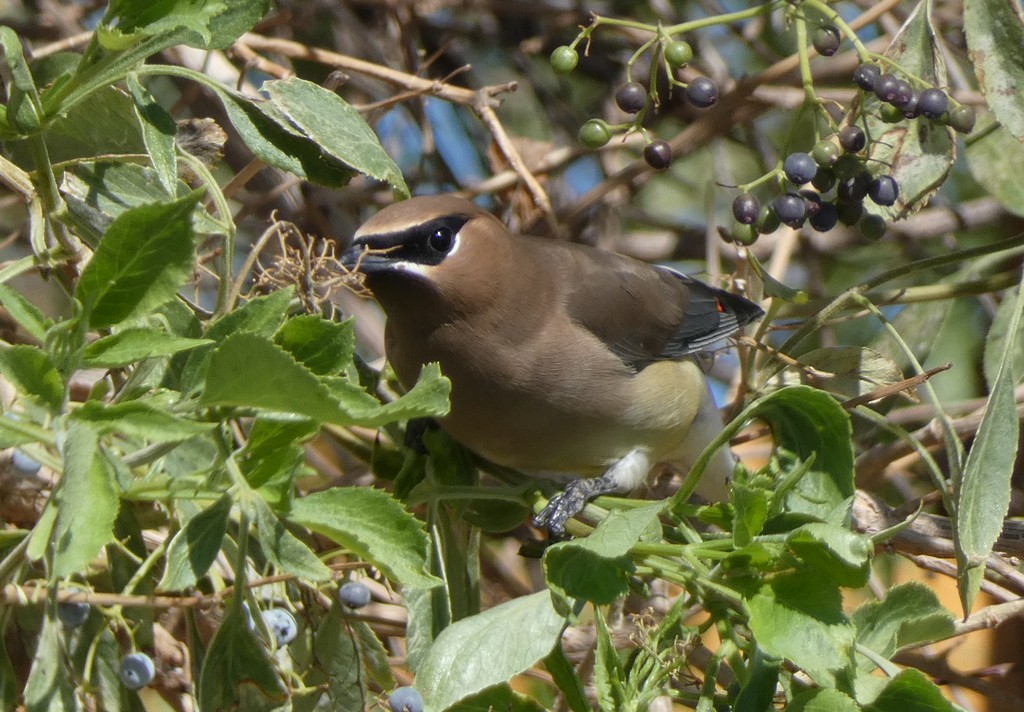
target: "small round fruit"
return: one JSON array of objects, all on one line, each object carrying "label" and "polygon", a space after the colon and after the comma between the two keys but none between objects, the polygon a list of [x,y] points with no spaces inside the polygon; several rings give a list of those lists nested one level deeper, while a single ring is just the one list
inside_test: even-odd
[{"label": "small round fruit", "polygon": [[829,191],[835,186],[837,179],[835,172],[830,168],[819,168],[812,182],[814,188],[823,193]]},{"label": "small round fruit", "polygon": [[834,228],[838,220],[838,211],[836,205],[829,203],[822,203],[817,213],[809,218],[809,223],[812,228],[819,232],[826,232]]},{"label": "small round fruit", "polygon": [[873,179],[870,173],[863,171],[852,178],[840,183],[837,189],[837,196],[841,201],[848,202],[860,202],[866,196]]},{"label": "small round fruit", "polygon": [[821,208],[822,204],[821,196],[813,190],[802,190],[798,193],[805,201],[806,213],[806,217],[810,218],[817,214]]},{"label": "small round fruit", "polygon": [[773,205],[766,204],[761,207],[757,223],[758,231],[762,234],[769,234],[775,231],[780,227],[781,223],[780,219],[775,211]]},{"label": "small round fruit", "polygon": [[[80,626],[88,619],[91,609],[90,604],[84,601],[66,601],[57,604],[57,615],[62,624],[68,627],[72,628]],[[68,589],[80,592],[82,589]]]},{"label": "small round fruit", "polygon": [[879,76],[874,85],[874,91],[877,97],[884,102],[891,103],[896,96],[899,89],[899,79],[893,75],[887,73]]},{"label": "small round fruit", "polygon": [[592,148],[599,148],[607,144],[611,137],[611,131],[607,123],[600,119],[595,118],[589,120],[582,125],[579,131],[579,140],[586,146]]},{"label": "small round fruit", "polygon": [[899,193],[898,183],[890,176],[886,175],[882,175],[874,179],[869,185],[867,193],[873,202],[881,206],[890,206],[896,203]]},{"label": "small round fruit", "polygon": [[881,74],[881,70],[877,65],[869,64],[861,64],[855,70],[853,76],[854,83],[863,90],[868,91],[874,91],[875,84]]},{"label": "small round fruit", "polygon": [[873,240],[877,240],[884,236],[887,228],[885,221],[881,216],[875,215],[866,215],[861,220],[859,226],[863,235],[869,239]]},{"label": "small round fruit", "polygon": [[664,58],[671,67],[680,67],[685,65],[690,62],[693,56],[693,51],[690,44],[681,40],[670,41],[663,49]]},{"label": "small round fruit", "polygon": [[646,146],[643,151],[643,157],[647,164],[656,170],[665,170],[672,164],[672,150],[668,143],[664,141],[658,140],[651,143]]},{"label": "small round fruit", "polygon": [[841,154],[839,147],[836,146],[834,142],[828,139],[822,139],[816,143],[812,150],[811,154],[816,163],[821,167],[831,167],[835,165]]},{"label": "small round fruit", "polygon": [[295,618],[288,610],[281,608],[272,608],[262,612],[262,617],[265,624],[274,636],[277,646],[281,647],[290,643],[297,637],[298,631],[298,627]]},{"label": "small round fruit", "polygon": [[732,207],[732,211],[734,216],[737,221],[745,225],[751,225],[757,222],[761,208],[759,200],[753,195],[748,193],[742,193],[733,200]]},{"label": "small round fruit", "polygon": [[918,110],[920,114],[929,119],[938,119],[945,113],[948,108],[949,102],[948,97],[942,90],[935,88],[929,88],[921,92],[918,103]]},{"label": "small round fruit", "polygon": [[948,117],[949,125],[955,130],[960,133],[967,134],[973,130],[976,119],[976,115],[974,110],[971,106],[960,105],[949,111]]},{"label": "small round fruit", "polygon": [[895,94],[891,102],[893,105],[902,110],[912,102],[916,102],[917,96],[909,82],[899,78],[896,83]]},{"label": "small round fruit", "polygon": [[849,153],[857,153],[864,149],[866,142],[866,136],[863,130],[859,127],[855,125],[846,125],[838,133],[838,137],[843,150]]},{"label": "small round fruit", "polygon": [[550,62],[553,68],[556,72],[565,74],[573,71],[576,67],[579,60],[579,56],[576,50],[568,46],[558,46],[552,53],[550,57]]},{"label": "small round fruit", "polygon": [[34,475],[40,471],[41,467],[40,463],[29,456],[19,449],[15,449],[11,455],[11,465],[18,474],[25,475]]},{"label": "small round fruit", "polygon": [[857,156],[850,154],[843,154],[835,165],[834,170],[837,176],[841,180],[847,180],[854,177],[863,170],[863,163]]},{"label": "small round fruit", "polygon": [[898,123],[905,118],[902,111],[893,105],[889,104],[885,104],[881,106],[880,113],[880,117],[883,122],[891,124]]},{"label": "small round fruit", "polygon": [[629,114],[635,114],[642,110],[646,104],[647,98],[647,92],[643,85],[638,82],[632,81],[623,84],[618,88],[615,94],[615,100],[620,109]]},{"label": "small round fruit", "polygon": [[828,24],[821,27],[814,33],[812,41],[814,47],[819,54],[826,57],[833,56],[839,48],[841,39],[839,31],[835,26]]},{"label": "small round fruit", "polygon": [[838,220],[845,225],[850,226],[857,224],[863,215],[863,202],[841,202],[838,203]]},{"label": "small round fruit", "polygon": [[903,117],[907,119],[912,119],[917,118],[920,114],[920,108],[919,104],[920,96],[918,93],[914,93],[910,100],[898,107],[899,110]]},{"label": "small round fruit", "polygon": [[687,97],[691,103],[700,108],[706,108],[711,106],[717,101],[718,95],[718,88],[714,81],[709,78],[701,76],[691,81],[686,90]]},{"label": "small round fruit", "polygon": [[776,197],[772,204],[774,211],[782,222],[794,228],[799,227],[803,224],[806,216],[806,202],[800,195],[789,193]]},{"label": "small round fruit", "polygon": [[424,702],[420,693],[413,687],[406,686],[397,688],[389,695],[388,701],[391,712],[422,712],[424,706]]},{"label": "small round fruit", "polygon": [[120,680],[125,687],[132,690],[138,690],[152,682],[155,677],[155,667],[153,661],[147,654],[140,652],[134,652],[125,656],[122,660],[119,672]]},{"label": "small round fruit", "polygon": [[786,157],[783,164],[783,170],[789,180],[796,185],[802,185],[811,181],[815,176],[817,169],[817,165],[813,158],[808,154],[803,152],[795,152]]},{"label": "small round fruit", "polygon": [[358,609],[364,607],[370,603],[371,598],[371,594],[368,588],[362,582],[354,581],[348,581],[339,588],[339,599],[343,605],[353,609]]}]

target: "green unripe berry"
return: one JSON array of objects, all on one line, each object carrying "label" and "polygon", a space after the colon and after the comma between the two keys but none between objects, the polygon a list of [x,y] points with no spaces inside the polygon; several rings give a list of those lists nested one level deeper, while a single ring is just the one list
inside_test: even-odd
[{"label": "green unripe berry", "polygon": [[976,120],[976,114],[972,107],[963,105],[959,105],[948,112],[948,121],[950,126],[959,133],[968,134],[973,130]]},{"label": "green unripe berry", "polygon": [[883,122],[893,124],[904,120],[903,112],[895,106],[890,104],[883,104],[880,109],[880,116]]},{"label": "green unripe berry", "polygon": [[664,57],[668,64],[673,67],[680,67],[685,65],[693,59],[693,51],[691,46],[686,42],[681,40],[677,40],[668,43],[663,50]]},{"label": "green unripe berry", "polygon": [[563,45],[555,49],[552,53],[550,58],[550,62],[554,70],[559,73],[566,74],[572,72],[576,67],[579,60],[579,56],[576,50],[568,46]]},{"label": "green unripe berry", "polygon": [[861,220],[859,226],[863,235],[869,239],[874,240],[882,239],[886,231],[886,222],[880,215],[866,215]]},{"label": "green unripe berry", "polygon": [[841,154],[839,147],[833,142],[827,139],[822,139],[816,143],[812,150],[812,157],[819,166],[824,167],[831,167],[835,165]]},{"label": "green unripe berry", "polygon": [[607,123],[603,120],[594,118],[587,121],[581,126],[578,136],[581,143],[590,148],[599,148],[607,144],[611,137],[611,131]]},{"label": "green unripe berry", "polygon": [[778,229],[781,225],[781,221],[774,209],[770,204],[765,204],[761,206],[759,217],[756,225],[760,234],[769,234]]}]

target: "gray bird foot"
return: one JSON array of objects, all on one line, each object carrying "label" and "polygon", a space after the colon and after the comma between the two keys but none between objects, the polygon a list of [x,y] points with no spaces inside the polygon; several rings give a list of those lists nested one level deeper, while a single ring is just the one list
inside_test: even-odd
[{"label": "gray bird foot", "polygon": [[546,527],[552,539],[562,539],[565,535],[565,525],[568,520],[581,512],[587,503],[598,496],[616,491],[618,487],[617,480],[609,473],[599,477],[575,480],[569,483],[562,492],[553,496],[543,510],[533,518],[533,524],[538,527]]}]

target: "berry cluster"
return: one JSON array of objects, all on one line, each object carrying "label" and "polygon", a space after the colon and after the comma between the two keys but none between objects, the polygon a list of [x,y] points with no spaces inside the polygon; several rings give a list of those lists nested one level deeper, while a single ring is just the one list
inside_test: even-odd
[{"label": "berry cluster", "polygon": [[884,73],[877,65],[864,63],[858,66],[853,76],[855,84],[866,92],[871,92],[886,105],[881,110],[881,118],[885,121],[892,123],[905,119],[923,118],[948,125],[960,133],[970,133],[975,123],[975,112],[970,106],[958,105],[950,109],[950,99],[944,91],[935,87],[927,87],[918,92],[909,81],[891,73]]},{"label": "berry cluster", "polygon": [[[610,141],[615,132],[627,133],[633,130],[641,130],[644,112],[658,100],[642,83],[630,80],[619,86],[614,95],[617,106],[625,113],[635,117],[631,123],[613,126],[601,119],[593,118],[585,122],[579,130],[579,141],[590,148],[600,148]],[[687,64],[693,57],[693,49],[686,41],[666,39],[654,45],[656,54],[660,52],[660,59],[665,65],[670,84],[684,88],[686,99],[697,108],[708,108],[716,103],[720,91],[714,81],[704,76],[697,77],[687,84],[677,81],[672,71]],[[650,140],[643,150],[643,159],[655,170],[665,170],[672,164],[672,150],[667,142],[660,140]],[[579,59],[577,51],[571,46],[560,46],[554,50],[550,58],[552,66],[558,73],[569,73],[577,66]]]}]

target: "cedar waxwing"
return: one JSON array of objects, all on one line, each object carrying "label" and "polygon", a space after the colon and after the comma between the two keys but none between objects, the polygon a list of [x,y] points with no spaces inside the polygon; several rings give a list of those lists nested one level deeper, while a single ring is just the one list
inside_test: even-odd
[{"label": "cedar waxwing", "polygon": [[[423,365],[435,361],[451,382],[450,413],[439,421],[456,441],[495,463],[520,470],[602,476],[572,481],[534,520],[556,537],[563,533],[566,520],[578,513],[589,499],[608,492],[628,492],[642,483],[656,464],[667,462],[684,472],[723,427],[700,368],[688,356],[763,316],[763,310],[747,299],[704,284],[675,271],[583,245],[511,234],[499,220],[470,201],[450,196],[416,197],[383,209],[361,226],[341,263],[358,270],[386,314],[385,345],[387,357],[403,386],[412,387]],[[725,498],[735,459],[725,448],[705,471],[697,492],[711,501]]]}]

